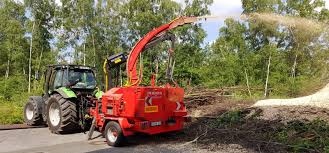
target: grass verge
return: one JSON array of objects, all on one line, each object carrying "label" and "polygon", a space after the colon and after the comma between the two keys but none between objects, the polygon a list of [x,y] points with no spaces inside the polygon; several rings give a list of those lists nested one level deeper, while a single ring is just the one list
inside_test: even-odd
[{"label": "grass verge", "polygon": [[23,123],[23,106],[14,102],[1,102],[0,105],[0,124],[18,124]]},{"label": "grass verge", "polygon": [[0,98],[0,124],[4,125],[7,124],[19,124],[23,123],[23,108],[25,104],[28,99],[28,95],[24,95],[24,94],[22,95],[15,95],[11,100],[7,100]]}]

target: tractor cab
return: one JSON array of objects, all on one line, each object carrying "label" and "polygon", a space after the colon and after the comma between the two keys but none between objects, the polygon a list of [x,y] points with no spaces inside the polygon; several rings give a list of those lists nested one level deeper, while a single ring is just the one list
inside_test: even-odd
[{"label": "tractor cab", "polygon": [[57,91],[61,88],[67,88],[75,92],[80,92],[85,94],[92,93],[96,88],[96,81],[94,72],[92,68],[91,67],[76,65],[49,65],[45,75],[45,80],[44,89],[45,95],[49,96],[52,93]]}]

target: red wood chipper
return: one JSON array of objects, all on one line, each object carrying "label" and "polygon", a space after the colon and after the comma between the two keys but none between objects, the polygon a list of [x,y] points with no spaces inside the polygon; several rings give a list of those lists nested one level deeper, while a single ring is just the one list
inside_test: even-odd
[{"label": "red wood chipper", "polygon": [[[179,26],[198,21],[197,17],[180,17],[169,23],[156,28],[148,33],[141,39],[137,43],[128,55],[122,53],[108,57],[104,63],[104,70],[106,78],[106,91],[102,96],[101,100],[94,100],[95,107],[91,108],[90,113],[93,118],[93,124],[88,134],[89,140],[95,128],[104,134],[108,144],[112,146],[120,146],[123,142],[125,137],[138,133],[155,134],[180,130],[184,127],[184,122],[190,121],[183,101],[184,95],[184,90],[177,85],[174,81],[172,75],[175,62],[173,58],[173,47],[175,39],[174,35],[169,33],[169,30]],[[158,43],[166,40],[171,41],[171,47],[168,54],[166,76],[167,83],[162,86],[156,86],[155,75],[151,75],[151,82],[149,86],[144,86],[140,85],[142,78],[142,66],[137,70],[137,65],[140,54],[144,51]],[[117,73],[121,64],[126,63],[127,79],[127,85],[123,86],[113,86],[113,78]]]}]

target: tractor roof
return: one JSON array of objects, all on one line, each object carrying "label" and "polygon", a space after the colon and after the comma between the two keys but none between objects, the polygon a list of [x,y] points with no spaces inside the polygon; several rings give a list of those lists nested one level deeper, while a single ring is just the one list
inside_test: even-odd
[{"label": "tractor roof", "polygon": [[93,68],[93,67],[81,65],[66,64],[57,64],[53,65],[48,65],[48,67],[57,68],[66,68],[77,69],[88,70],[92,70]]}]

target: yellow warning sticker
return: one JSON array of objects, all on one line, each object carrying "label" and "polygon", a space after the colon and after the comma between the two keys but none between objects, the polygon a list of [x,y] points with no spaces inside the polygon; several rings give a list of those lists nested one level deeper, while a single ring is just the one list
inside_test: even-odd
[{"label": "yellow warning sticker", "polygon": [[145,106],[145,112],[147,113],[158,112],[158,106]]},{"label": "yellow warning sticker", "polygon": [[120,58],[117,59],[113,62],[116,64],[122,61],[121,60]]}]

